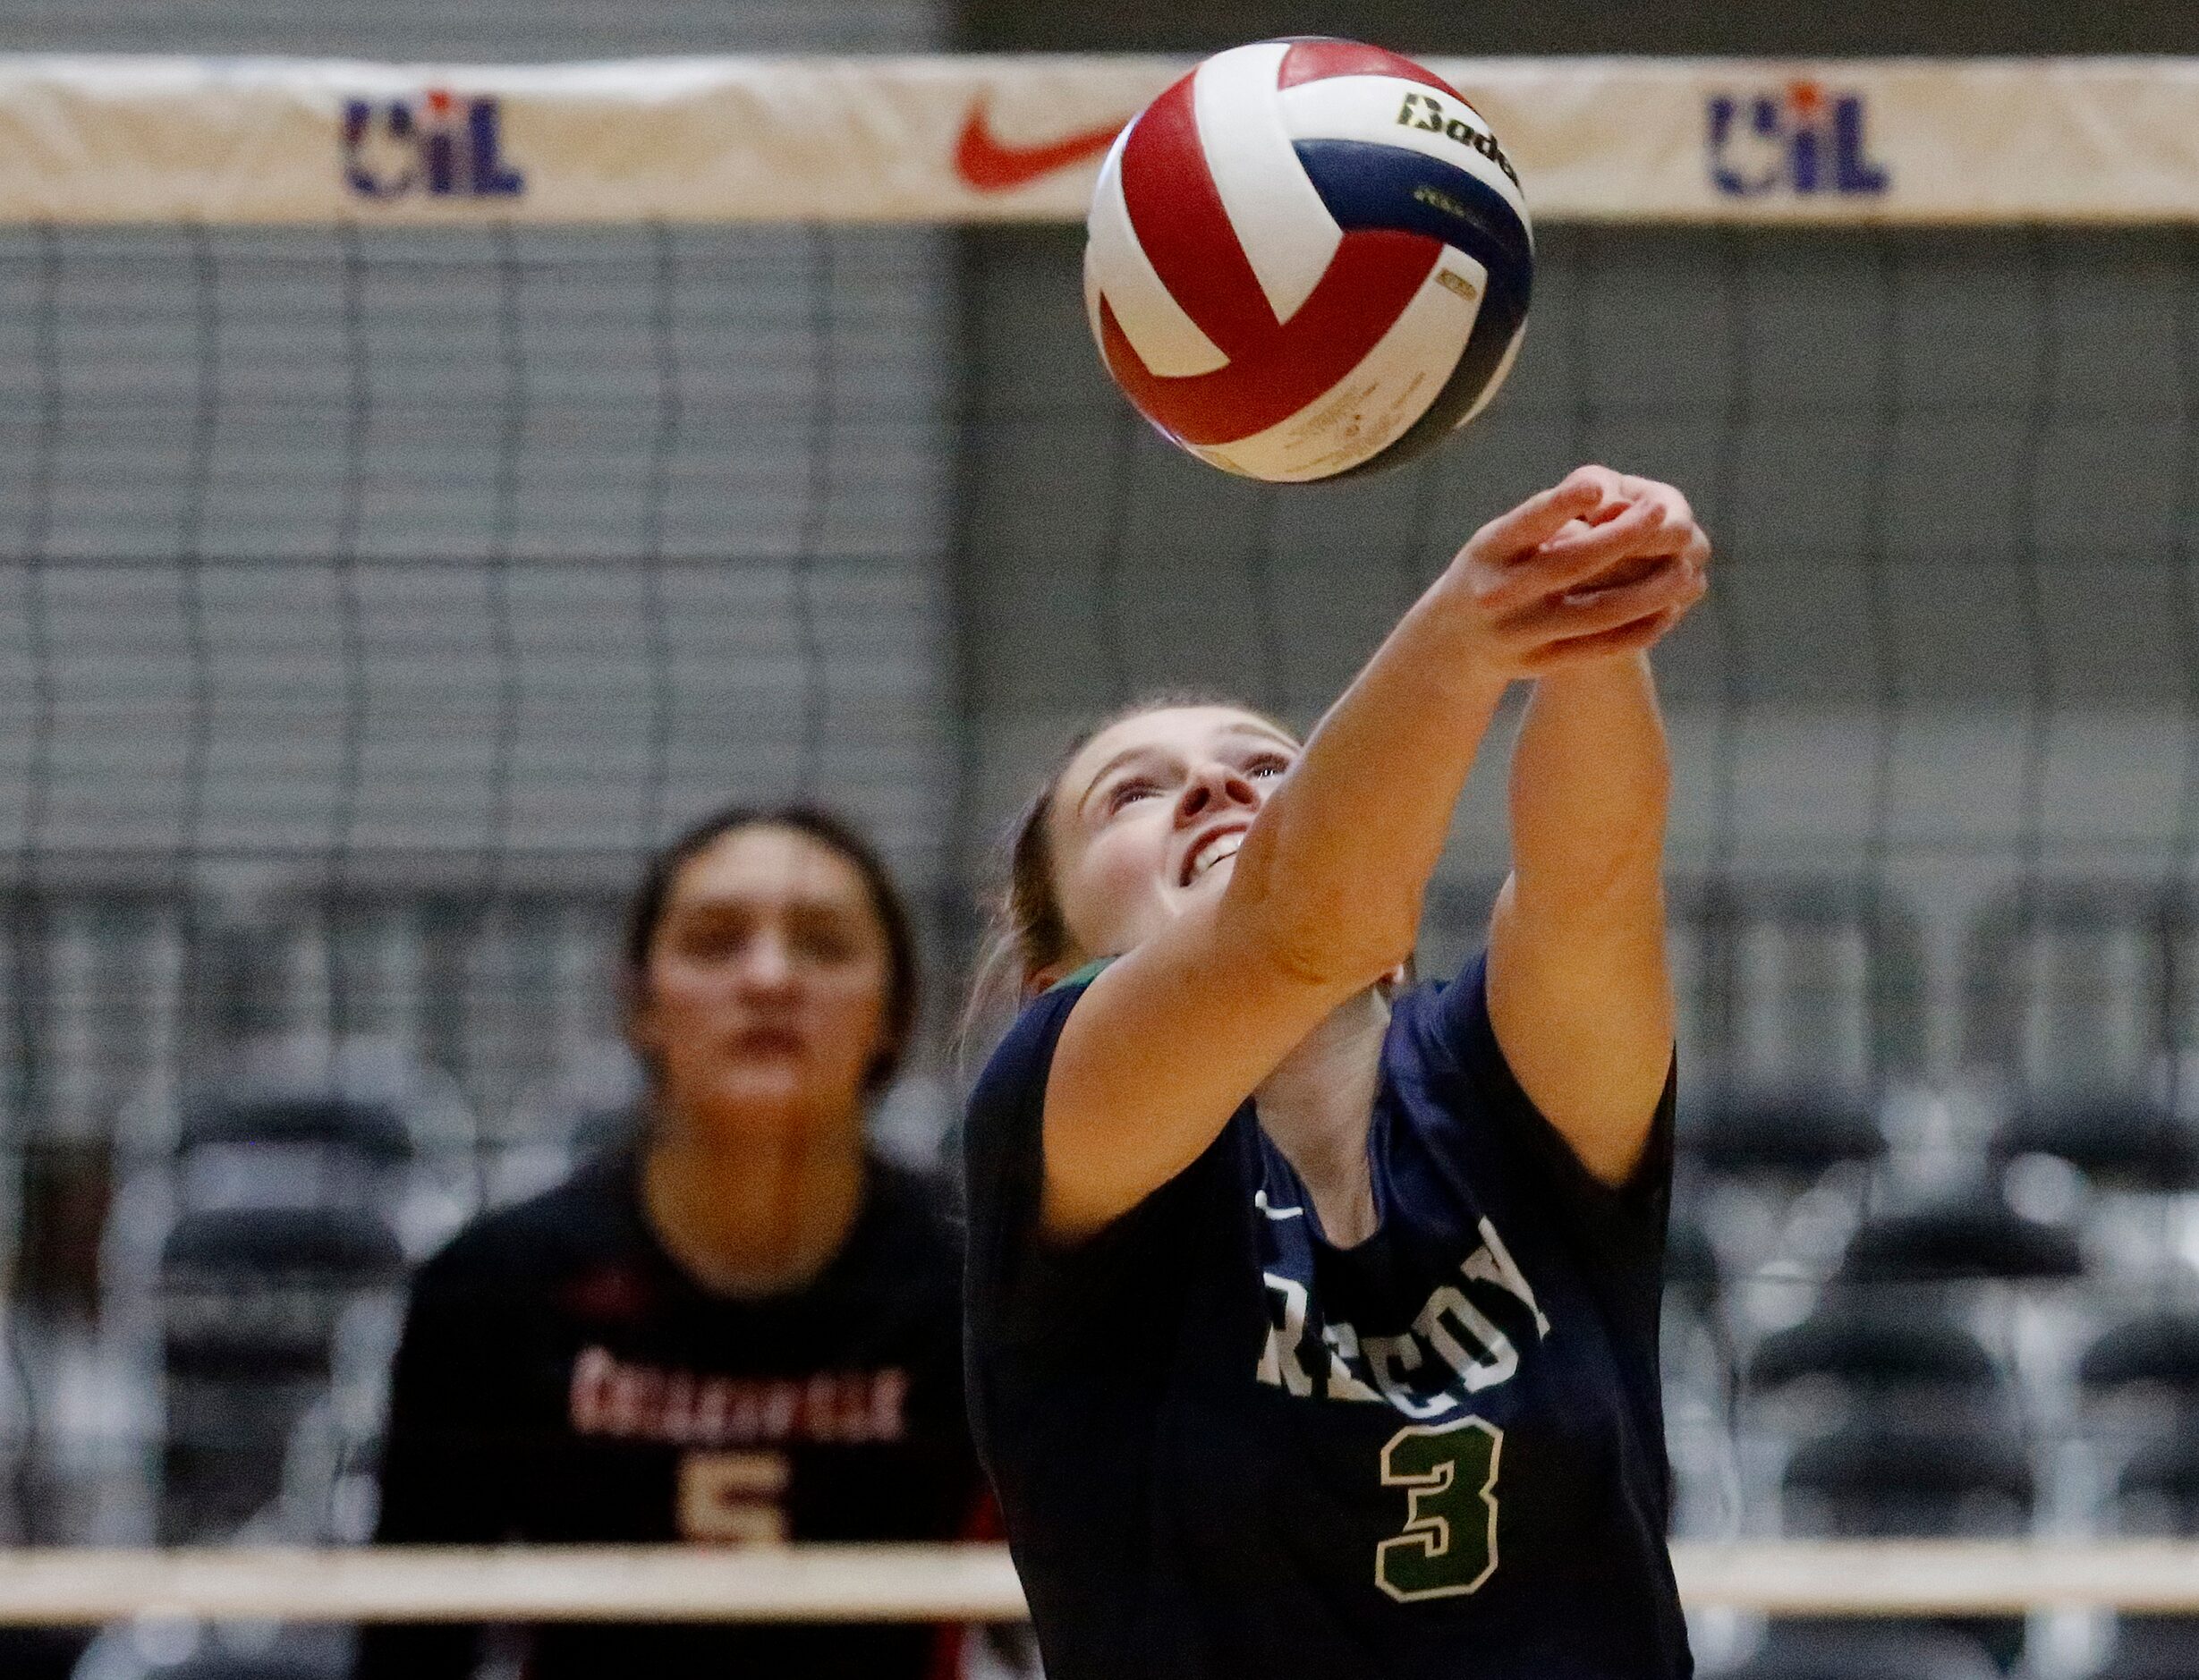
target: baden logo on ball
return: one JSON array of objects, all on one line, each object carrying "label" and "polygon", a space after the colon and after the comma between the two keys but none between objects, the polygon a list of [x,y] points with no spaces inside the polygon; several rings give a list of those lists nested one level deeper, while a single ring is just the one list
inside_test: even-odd
[{"label": "baden logo on ball", "polygon": [[1169,438],[1211,465],[1278,483],[1323,479],[1392,465],[1420,454],[1481,412],[1509,371],[1527,315],[1533,265],[1531,224],[1516,171],[1491,129],[1457,92],[1427,69],[1387,50],[1339,39],[1261,42],[1215,55],[1167,90],[1125,128],[1104,163],[1089,216],[1084,284],[1090,322],[1109,372],[1139,410]]}]

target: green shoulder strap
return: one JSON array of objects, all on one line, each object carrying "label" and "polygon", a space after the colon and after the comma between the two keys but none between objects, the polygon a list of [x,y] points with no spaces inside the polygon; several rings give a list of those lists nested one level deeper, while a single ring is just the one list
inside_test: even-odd
[{"label": "green shoulder strap", "polygon": [[1111,956],[1097,959],[1082,966],[1048,988],[1049,992],[1084,984],[1095,978],[1115,959]]}]

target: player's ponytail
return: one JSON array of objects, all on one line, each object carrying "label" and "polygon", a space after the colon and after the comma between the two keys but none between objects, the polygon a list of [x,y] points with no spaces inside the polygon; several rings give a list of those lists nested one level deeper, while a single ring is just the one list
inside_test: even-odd
[{"label": "player's ponytail", "polygon": [[964,1057],[992,1024],[1012,1014],[1047,968],[1067,954],[1068,932],[1061,913],[1054,875],[1050,827],[1055,791],[1059,776],[1096,731],[1082,733],[1059,758],[1051,773],[1026,804],[1011,829],[1005,879],[984,898],[986,931],[956,1037],[957,1052]]}]

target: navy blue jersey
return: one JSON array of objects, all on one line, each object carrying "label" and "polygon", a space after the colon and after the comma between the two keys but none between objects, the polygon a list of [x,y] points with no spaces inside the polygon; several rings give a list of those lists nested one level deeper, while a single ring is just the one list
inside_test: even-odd
[{"label": "navy blue jersey", "polygon": [[1083,988],[1065,986],[1032,1004],[994,1055],[972,1098],[966,1141],[971,1231],[966,1296],[972,1417],[1032,1608],[1049,1680],[1671,1680],[1693,1671],[1665,1542],[1668,1494],[1657,1353],[1660,1279],[1670,1173],[1671,1090],[1668,1084],[1648,1155],[1631,1184],[1613,1190],[1592,1176],[1520,1090],[1496,1043],[1479,964],[1453,985],[1419,987],[1395,1001],[1369,1141],[1379,1230],[1349,1250],[1328,1243],[1298,1177],[1245,1104],[1195,1163],[1089,1240],[1057,1245],[1040,1229],[1042,1102],[1055,1044]]}]

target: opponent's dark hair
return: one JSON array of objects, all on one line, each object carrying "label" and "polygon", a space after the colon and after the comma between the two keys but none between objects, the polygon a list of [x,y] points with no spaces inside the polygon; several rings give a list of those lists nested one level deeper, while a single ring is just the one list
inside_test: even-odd
[{"label": "opponent's dark hair", "polygon": [[622,980],[629,1013],[647,997],[649,966],[658,929],[674,889],[686,866],[723,839],[751,828],[779,828],[795,832],[831,851],[853,867],[863,882],[869,904],[887,943],[888,962],[884,1036],[865,1077],[866,1090],[883,1090],[898,1070],[915,1029],[921,987],[920,962],[913,920],[904,895],[875,846],[848,820],[821,807],[798,802],[777,806],[734,805],[704,817],[650,856],[629,900],[622,940]]},{"label": "opponent's dark hair", "polygon": [[1122,723],[1155,711],[1219,706],[1248,713],[1295,741],[1295,733],[1264,711],[1233,698],[1195,691],[1165,691],[1138,699],[1078,732],[1054,759],[1044,777],[1011,827],[999,879],[984,896],[987,933],[956,1039],[965,1051],[990,1017],[1012,1010],[1046,972],[1070,955],[1070,936],[1059,903],[1051,822],[1059,780],[1077,757],[1099,734]]}]

